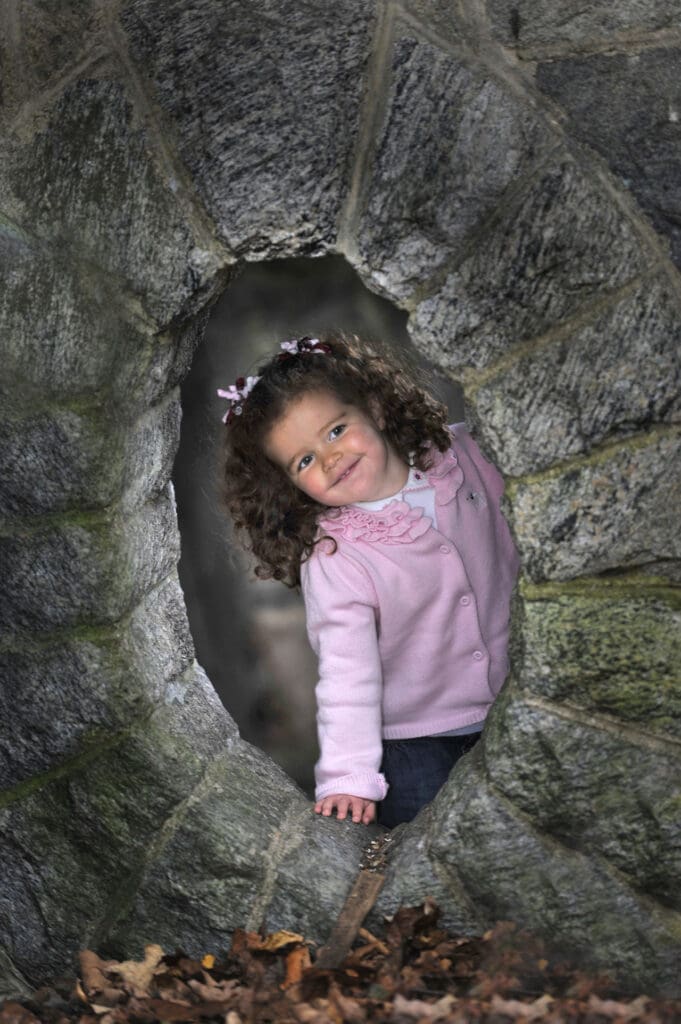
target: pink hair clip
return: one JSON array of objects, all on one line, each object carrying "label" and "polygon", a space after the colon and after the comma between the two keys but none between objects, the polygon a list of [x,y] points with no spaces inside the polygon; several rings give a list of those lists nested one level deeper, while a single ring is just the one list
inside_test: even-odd
[{"label": "pink hair clip", "polygon": [[331,347],[317,338],[305,337],[299,340],[291,340],[280,344],[281,351],[279,359],[287,358],[287,356],[314,352],[320,352],[326,354],[332,354]]},{"label": "pink hair clip", "polygon": [[227,400],[230,404],[229,408],[222,418],[223,423],[228,423],[234,415],[241,415],[243,410],[243,403],[259,380],[260,378],[256,376],[249,376],[245,378],[241,377],[237,378],[236,382],[227,389],[217,389],[218,396]]}]

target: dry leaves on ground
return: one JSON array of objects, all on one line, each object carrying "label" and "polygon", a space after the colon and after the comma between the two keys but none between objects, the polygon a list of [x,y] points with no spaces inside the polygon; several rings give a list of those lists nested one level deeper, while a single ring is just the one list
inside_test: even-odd
[{"label": "dry leaves on ground", "polygon": [[420,907],[400,909],[388,923],[382,939],[361,928],[355,946],[337,969],[316,968],[310,946],[300,934],[282,931],[267,935],[236,929],[229,952],[221,957],[209,952],[199,961],[179,951],[165,955],[159,946],[147,945],[142,961],[105,960],[88,950],[81,952],[79,978],[59,980],[36,991],[30,1000],[0,1003],[0,1024],[157,1024],[161,1022],[193,1022],[229,1024],[451,1024],[531,1024],[539,1020],[554,1024],[670,1024],[681,1020],[681,1001],[621,994],[609,979],[585,974],[561,959],[549,956],[540,942],[508,922],[502,922],[481,937],[454,936],[439,927],[436,905],[428,901]]}]

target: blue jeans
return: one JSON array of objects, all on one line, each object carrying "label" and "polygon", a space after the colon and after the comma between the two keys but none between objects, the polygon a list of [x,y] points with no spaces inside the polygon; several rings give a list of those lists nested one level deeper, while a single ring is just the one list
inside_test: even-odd
[{"label": "blue jeans", "polygon": [[381,770],[390,786],[387,796],[378,806],[378,822],[388,828],[412,820],[423,807],[430,802],[447,779],[455,763],[476,744],[480,736],[480,732],[458,736],[436,737],[420,737],[402,740],[384,740]]}]

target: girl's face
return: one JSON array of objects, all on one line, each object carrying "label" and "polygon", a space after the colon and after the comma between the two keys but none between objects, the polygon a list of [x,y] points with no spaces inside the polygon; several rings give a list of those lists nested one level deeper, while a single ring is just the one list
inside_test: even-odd
[{"label": "girl's face", "polygon": [[378,413],[376,421],[357,407],[345,402],[329,391],[317,391],[303,394],[293,402],[267,435],[265,449],[269,458],[282,469],[289,479],[308,496],[326,506],[336,507],[360,501],[369,501],[391,496],[402,488],[408,476],[408,467],[381,434],[382,420]]}]

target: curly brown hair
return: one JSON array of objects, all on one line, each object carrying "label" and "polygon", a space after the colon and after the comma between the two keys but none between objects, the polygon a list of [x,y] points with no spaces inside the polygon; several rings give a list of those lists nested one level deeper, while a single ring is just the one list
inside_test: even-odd
[{"label": "curly brown hair", "polygon": [[240,415],[231,415],[224,432],[222,471],[222,497],[246,548],[256,556],[256,576],[277,579],[294,588],[300,581],[300,566],[322,537],[317,524],[321,514],[333,515],[332,511],[297,488],[285,473],[266,456],[264,446],[269,431],[285,413],[290,404],[306,392],[327,391],[371,416],[378,405],[386,422],[382,432],[401,458],[423,470],[429,469],[433,448],[444,451],[450,446],[446,408],[425,391],[422,371],[372,343],[371,347],[358,338],[335,334],[322,337],[322,346],[310,348],[311,338],[298,339],[303,351],[295,353],[280,352],[256,370],[259,379],[242,404]]}]

